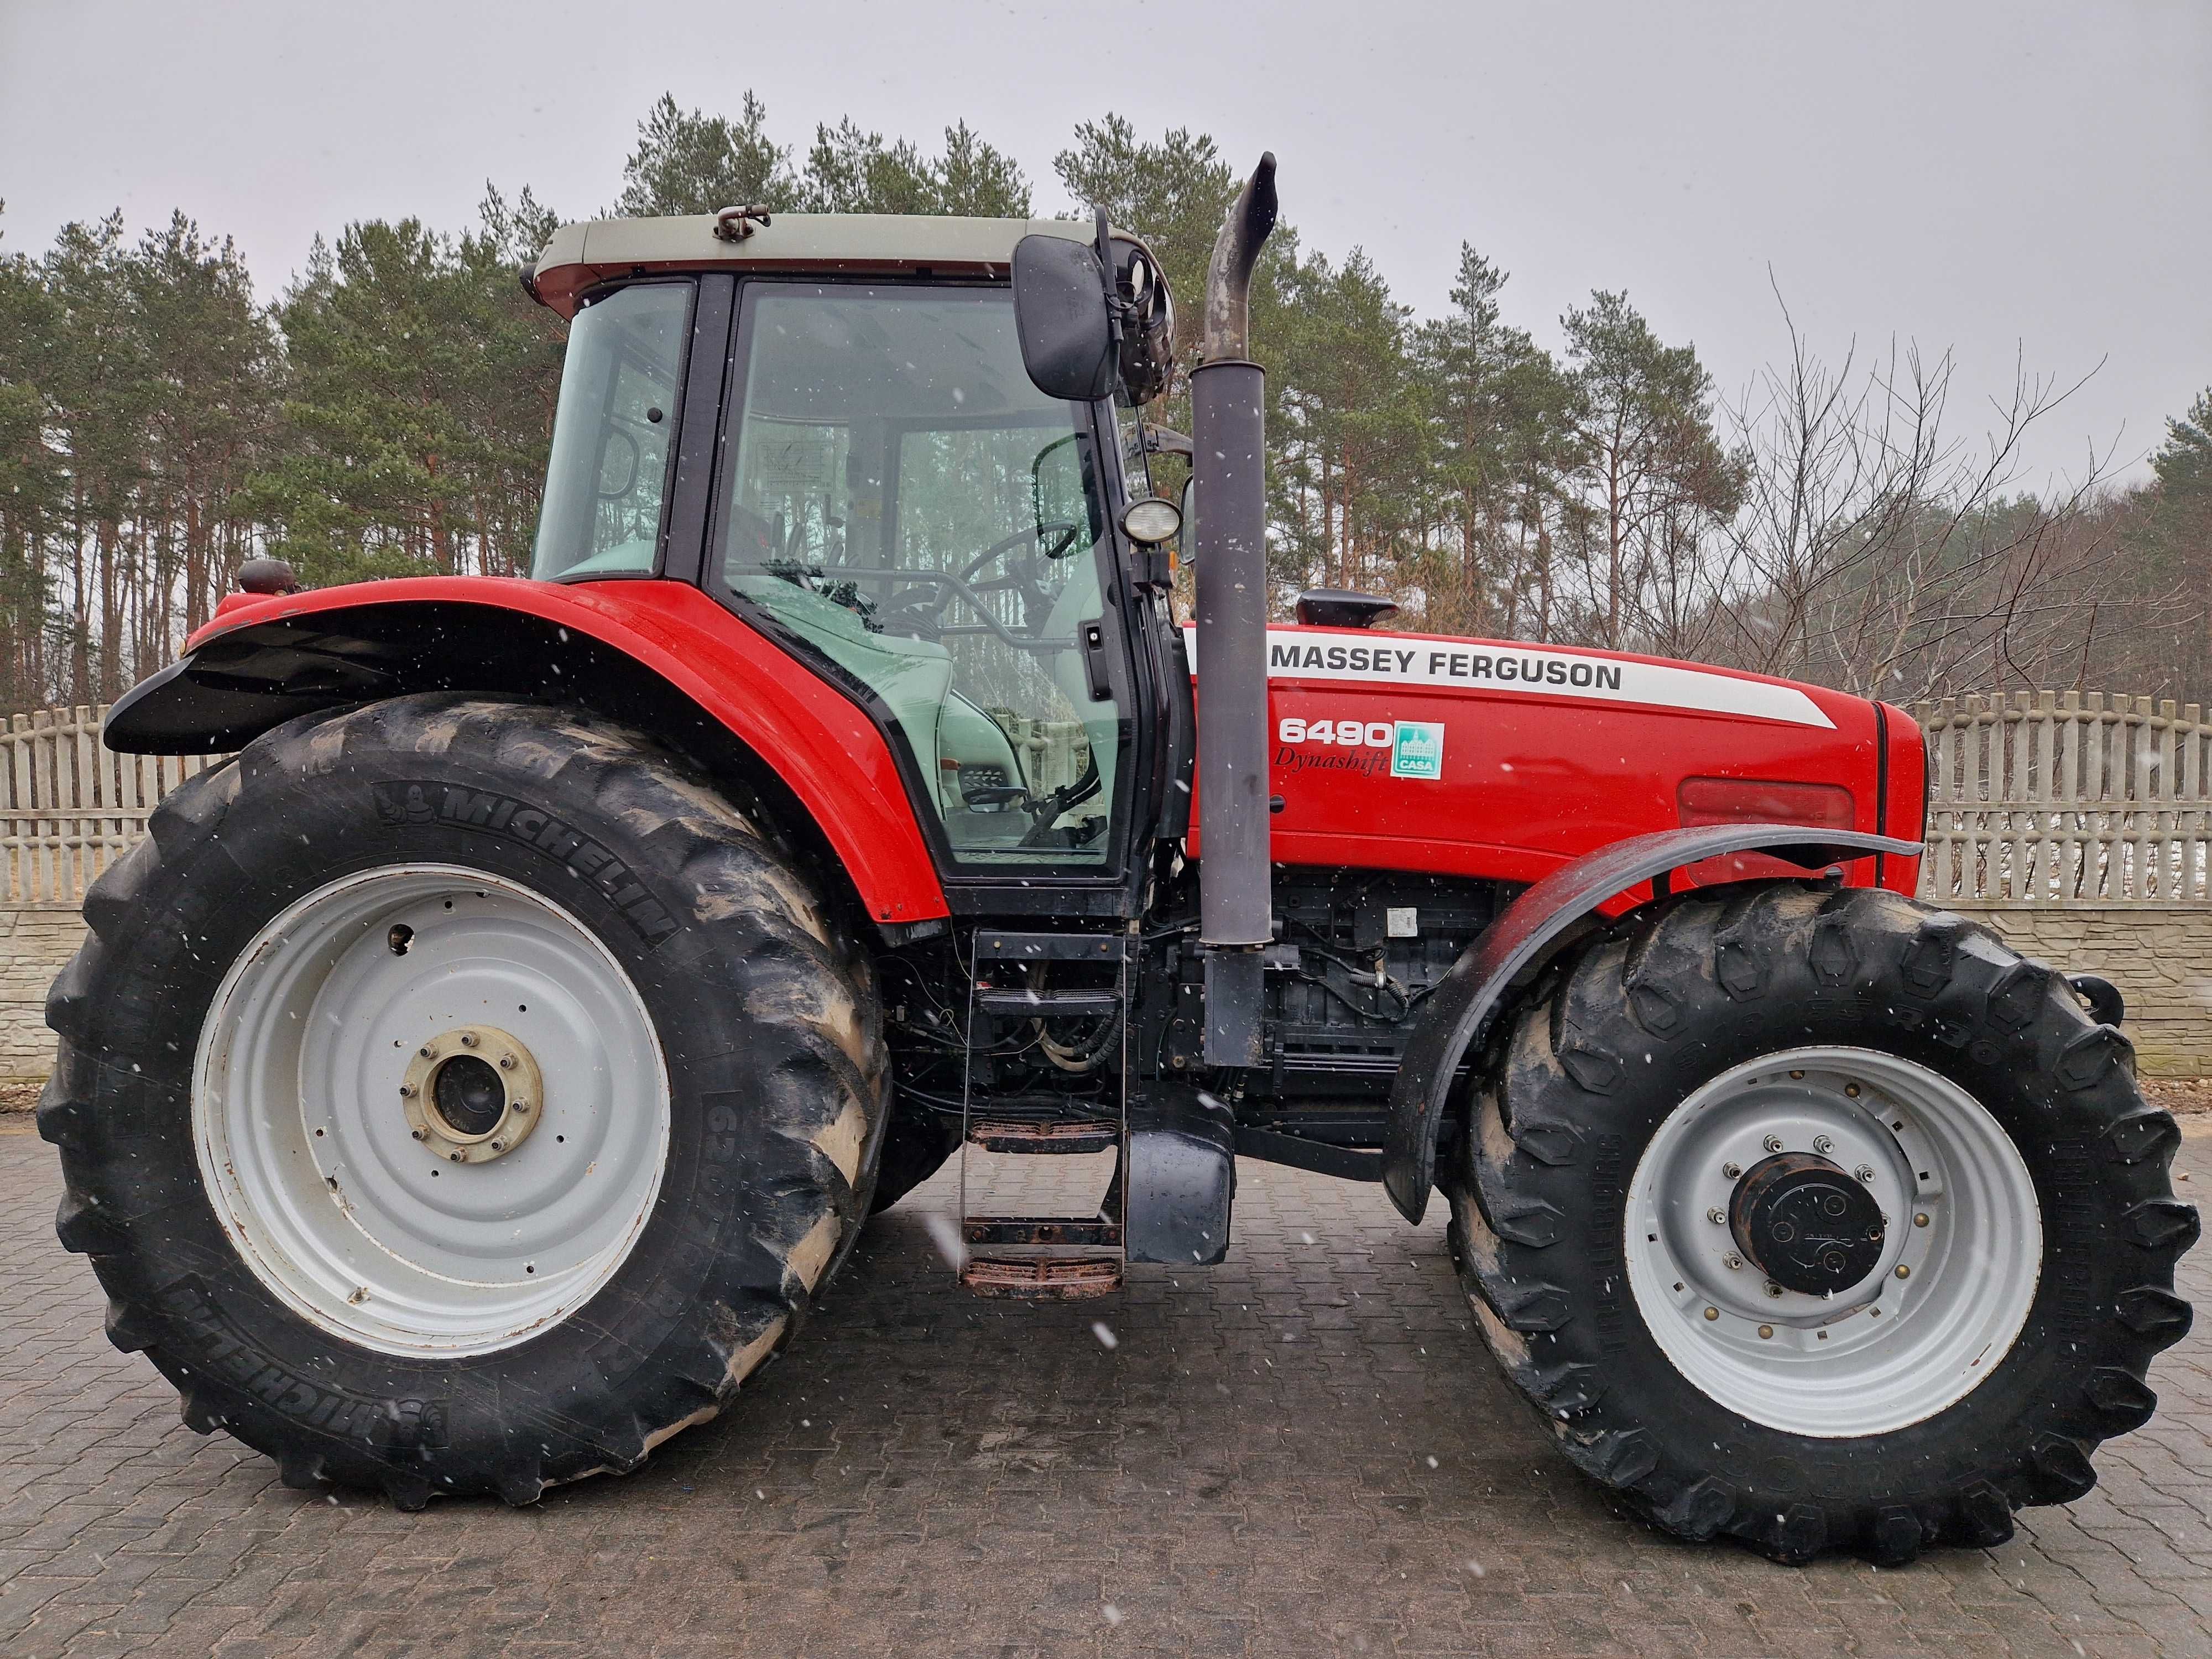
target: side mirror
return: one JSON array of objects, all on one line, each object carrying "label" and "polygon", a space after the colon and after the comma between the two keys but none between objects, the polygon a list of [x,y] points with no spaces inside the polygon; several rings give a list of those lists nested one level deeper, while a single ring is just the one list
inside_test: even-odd
[{"label": "side mirror", "polygon": [[1084,243],[1050,234],[1030,234],[1018,243],[1012,263],[1017,331],[1025,368],[1036,387],[1050,398],[1092,402],[1112,391],[1116,362],[1102,271],[1095,252]]},{"label": "side mirror", "polygon": [[1178,534],[1177,550],[1180,563],[1186,567],[1194,567],[1199,545],[1196,532],[1196,508],[1195,475],[1186,478],[1180,494],[1181,522]]},{"label": "side mirror", "polygon": [[619,428],[611,428],[607,434],[610,440],[619,440],[622,447],[618,449],[611,441],[601,450],[599,475],[594,492],[599,501],[618,501],[629,494],[636,483],[641,463],[641,448],[635,438]]}]

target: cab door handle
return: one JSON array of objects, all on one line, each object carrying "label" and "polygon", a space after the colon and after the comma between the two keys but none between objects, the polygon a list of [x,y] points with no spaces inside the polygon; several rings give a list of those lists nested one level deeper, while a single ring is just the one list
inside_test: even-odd
[{"label": "cab door handle", "polygon": [[1098,621],[1081,623],[1081,646],[1089,692],[1091,701],[1109,701],[1113,695],[1107,657],[1107,645],[1103,626]]}]

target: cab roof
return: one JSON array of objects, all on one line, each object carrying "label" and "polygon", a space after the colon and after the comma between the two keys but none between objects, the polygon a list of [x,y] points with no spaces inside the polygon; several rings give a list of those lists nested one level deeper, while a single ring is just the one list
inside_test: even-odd
[{"label": "cab roof", "polygon": [[564,316],[573,316],[580,294],[600,283],[659,270],[725,269],[741,271],[849,273],[929,271],[971,276],[1004,276],[1008,271],[1016,244],[1033,233],[1089,241],[1094,232],[1085,221],[883,215],[809,215],[775,212],[740,240],[725,240],[715,234],[716,216],[620,218],[565,223],[551,236],[534,266],[532,287],[539,301]]}]

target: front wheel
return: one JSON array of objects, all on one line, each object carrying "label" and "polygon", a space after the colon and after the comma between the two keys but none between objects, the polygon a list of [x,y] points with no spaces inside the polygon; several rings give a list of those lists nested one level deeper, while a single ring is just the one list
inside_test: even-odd
[{"label": "front wheel", "polygon": [[2196,1212],[2170,1195],[2174,1122],[2141,1100],[2125,1038],[2087,1018],[2059,975],[2014,955],[1990,931],[1884,892],[1782,883],[1696,893],[1654,907],[1585,950],[1516,1021],[1496,1054],[1451,1173],[1454,1249],[1489,1344],[1575,1462],[1664,1528],[1686,1537],[1733,1534],[1785,1561],[1843,1547],[1893,1565],[1938,1540],[1987,1546],[2009,1536],[2015,1507],[2077,1498],[2095,1481],[2088,1455],[2102,1439],[2142,1425],[2156,1403],[2143,1378],[2151,1357],[2186,1333],[2191,1312],[2172,1291],[2174,1262],[2197,1237]]},{"label": "front wheel", "polygon": [[547,1484],[635,1466],[668,1434],[714,1414],[793,1328],[866,1218],[886,1113],[888,1070],[866,960],[770,837],[645,738],[570,711],[442,695],[403,698],[282,726],[162,803],[145,842],[92,890],[87,944],[54,986],[47,1013],[62,1042],[39,1121],[64,1160],[63,1243],[93,1257],[118,1346],[143,1351],[180,1390],[187,1423],[226,1429],[280,1461],[288,1484],[374,1485],[410,1508],[438,1492],[533,1500]]}]

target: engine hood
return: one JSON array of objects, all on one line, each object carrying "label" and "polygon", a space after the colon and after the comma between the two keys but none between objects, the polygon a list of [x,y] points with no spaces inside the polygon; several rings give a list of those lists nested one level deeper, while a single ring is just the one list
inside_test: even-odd
[{"label": "engine hood", "polygon": [[[1283,803],[1273,819],[1273,858],[1279,864],[1382,867],[1529,882],[1601,844],[1685,823],[1715,793],[1709,781],[1825,786],[1814,794],[1859,830],[1917,838],[1924,785],[1920,733],[1903,711],[1857,697],[1777,678],[1631,653],[1419,634],[1285,625],[1267,630],[1270,791]],[[1852,876],[1910,890],[1913,861],[1889,858]],[[1705,877],[1760,872],[1740,860]]]}]

